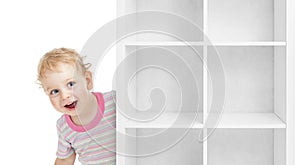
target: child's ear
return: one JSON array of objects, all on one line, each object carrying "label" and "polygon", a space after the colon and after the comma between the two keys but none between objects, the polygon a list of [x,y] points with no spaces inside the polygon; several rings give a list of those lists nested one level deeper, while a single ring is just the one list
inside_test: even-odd
[{"label": "child's ear", "polygon": [[90,71],[86,71],[85,74],[85,76],[87,84],[87,89],[89,90],[93,89],[93,88],[92,73]]}]

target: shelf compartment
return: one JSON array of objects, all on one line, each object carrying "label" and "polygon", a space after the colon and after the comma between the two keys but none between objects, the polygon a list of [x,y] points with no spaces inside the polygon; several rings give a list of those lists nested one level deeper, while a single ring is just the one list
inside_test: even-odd
[{"label": "shelf compartment", "polygon": [[208,11],[207,26],[208,36],[210,40],[217,41],[285,41],[286,37],[285,36],[285,5],[286,5],[284,0],[208,0]]},{"label": "shelf compartment", "polygon": [[[275,108],[274,96],[277,102],[284,102],[283,98],[280,100],[275,97],[278,90],[284,89],[284,84],[274,86],[279,80],[284,79],[284,74],[277,75],[279,70],[283,68],[284,66],[285,51],[285,46],[217,46],[215,47],[208,47],[208,70],[215,65],[214,61],[218,59],[213,57],[219,57],[222,62],[226,81],[226,97],[224,108],[224,112],[253,113],[275,113],[284,121],[283,117],[285,110],[282,105],[282,109]],[[209,92],[208,96],[211,102],[213,88],[210,82],[209,84]],[[218,52],[218,55],[212,54]]]},{"label": "shelf compartment", "polygon": [[239,164],[248,165],[275,165],[284,165],[285,155],[282,151],[285,150],[285,129],[216,129],[208,138],[208,165],[241,165]]},{"label": "shelf compartment", "polygon": [[[132,58],[132,62],[130,66],[128,64],[128,69],[132,72],[131,79],[128,87],[131,94],[131,98],[132,104],[143,112],[147,111],[153,113],[158,113],[158,111],[171,112],[187,112],[202,111],[203,95],[203,63],[202,59],[203,53],[203,46],[197,46],[193,48],[188,47],[176,46],[138,46],[134,45],[125,47],[126,55],[128,58]],[[155,102],[150,99],[156,99],[156,101],[161,102],[164,98],[163,107],[155,106]],[[161,99],[156,98],[161,97],[161,93],[165,96]],[[124,112],[127,113],[133,114],[136,112]]]},{"label": "shelf compartment", "polygon": [[[220,118],[216,127],[217,128],[255,128],[259,129],[272,128],[286,128],[286,125],[276,114],[272,113],[224,113],[220,115]],[[213,114],[208,114],[213,116],[215,115]]]},{"label": "shelf compartment", "polygon": [[161,134],[157,134],[157,133],[165,130],[151,128],[153,129],[127,129],[127,133],[132,136],[136,137],[126,143],[130,152],[133,152],[132,155],[139,155],[137,156],[127,157],[125,161],[126,164],[136,165],[153,165],[151,164],[161,165],[170,164],[171,161],[175,165],[189,164],[190,165],[201,165],[203,161],[203,144],[198,141],[197,139],[200,129],[189,129],[191,130],[183,129],[169,129]]},{"label": "shelf compartment", "polygon": [[[122,124],[126,128],[203,128],[203,124],[201,123],[203,116],[201,112],[201,114],[191,113],[180,113],[170,112],[168,113],[163,113],[153,120],[146,122],[141,122],[133,120],[128,119],[127,121]],[[145,118],[149,116],[155,116],[155,114],[148,113],[146,112],[136,115],[137,118]]]},{"label": "shelf compartment", "polygon": [[136,34],[136,41],[178,41],[177,36],[179,35],[171,36],[175,34],[181,34],[178,36],[183,36],[183,39],[189,41],[203,41],[203,31],[199,34],[191,33],[187,32],[187,27],[191,25],[191,24],[195,24],[199,29],[203,29],[203,0],[184,0],[186,1],[178,0],[128,0],[126,3],[130,5],[125,5],[125,13],[130,13],[148,11],[155,11],[172,14],[180,19],[187,21],[182,22],[178,22],[174,20],[169,19],[168,21],[164,20],[159,20],[151,18],[139,18],[137,14],[135,27],[138,29],[148,29],[157,23],[154,22],[158,21],[163,22],[160,24],[161,28],[165,29],[165,35],[157,31],[151,32],[145,32],[145,31],[140,34]]}]

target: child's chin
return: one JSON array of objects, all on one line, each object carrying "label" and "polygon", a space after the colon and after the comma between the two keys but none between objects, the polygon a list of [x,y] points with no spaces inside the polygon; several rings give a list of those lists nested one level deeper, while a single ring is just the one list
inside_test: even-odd
[{"label": "child's chin", "polygon": [[77,113],[75,109],[73,110],[68,110],[70,109],[66,110],[65,109],[64,113],[71,116],[77,116]]}]

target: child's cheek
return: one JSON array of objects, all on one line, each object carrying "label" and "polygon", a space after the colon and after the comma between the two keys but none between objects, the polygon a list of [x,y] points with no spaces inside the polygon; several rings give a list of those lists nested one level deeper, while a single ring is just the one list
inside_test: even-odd
[{"label": "child's cheek", "polygon": [[56,109],[58,108],[58,104],[57,100],[56,100],[52,98],[51,100],[50,98],[50,101],[53,107]]},{"label": "child's cheek", "polygon": [[86,87],[83,85],[79,85],[81,86],[76,86],[73,90],[75,91],[73,91],[76,96],[83,96],[83,97],[87,96],[88,91]]}]

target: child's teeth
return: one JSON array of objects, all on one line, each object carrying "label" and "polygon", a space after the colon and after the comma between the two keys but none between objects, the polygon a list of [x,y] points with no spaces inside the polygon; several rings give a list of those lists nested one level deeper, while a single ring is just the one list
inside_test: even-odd
[{"label": "child's teeth", "polygon": [[75,106],[76,102],[76,101],[73,102],[69,104],[66,104],[65,107],[69,108],[73,108]]}]

